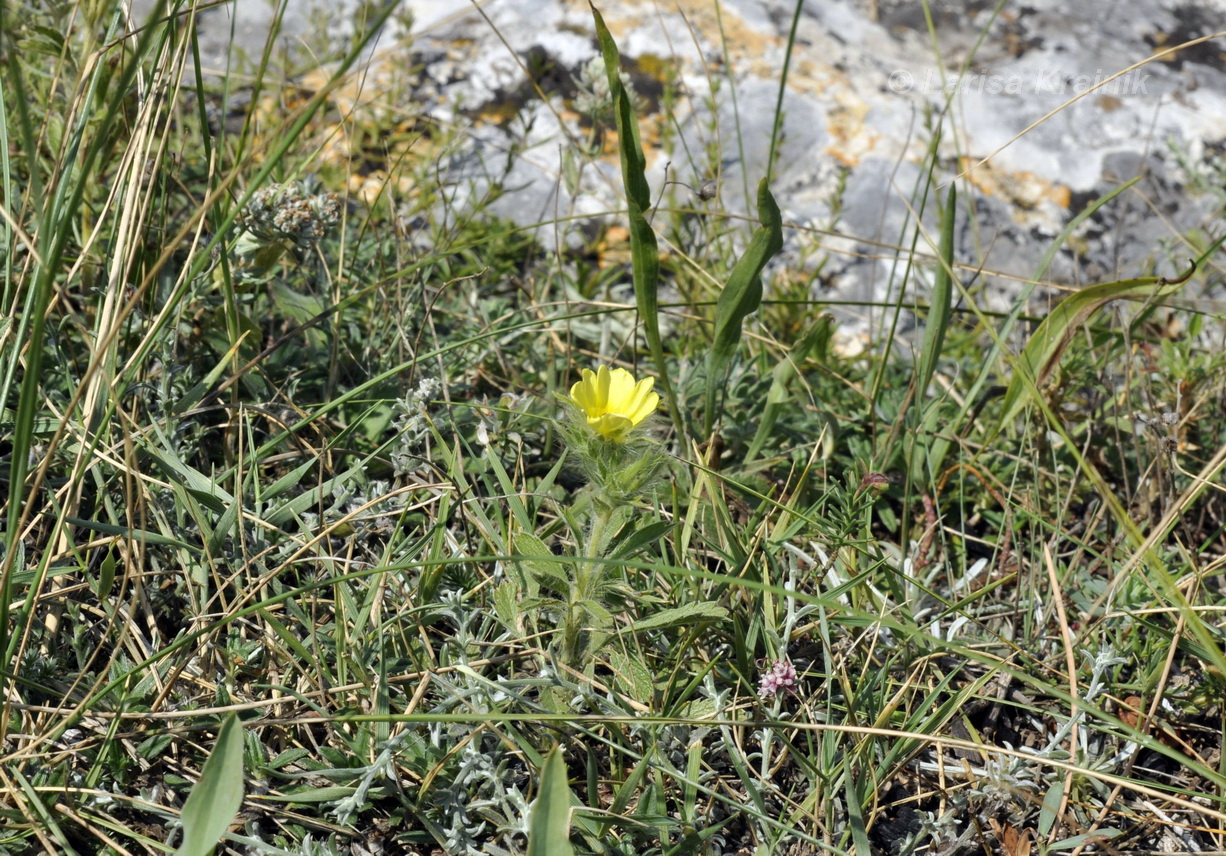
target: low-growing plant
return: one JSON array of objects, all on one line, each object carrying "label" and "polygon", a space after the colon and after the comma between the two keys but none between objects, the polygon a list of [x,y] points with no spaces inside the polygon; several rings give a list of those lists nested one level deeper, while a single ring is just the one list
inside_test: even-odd
[{"label": "low-growing plant", "polygon": [[[515,224],[490,215],[521,148],[473,173],[465,124],[407,112],[411,91],[363,92],[368,46],[398,4],[362,4],[354,38],[322,38],[323,77],[279,82],[273,50],[210,77],[188,9],[160,2],[144,26],[132,26],[124,3],[0,4],[0,301],[0,472],[6,545],[0,578],[0,853],[181,853],[712,854],[1071,852],[1212,848],[1222,826],[1220,585],[1225,450],[1220,319],[1202,311],[1222,240],[1216,218],[1154,250],[1153,268],[1120,271],[1037,310],[1050,265],[1084,224],[1137,187],[1127,181],[1076,211],[1006,314],[983,309],[977,259],[958,241],[977,192],[943,153],[951,114],[933,108],[922,119],[930,143],[894,247],[889,299],[872,306],[862,354],[841,347],[847,311],[810,287],[839,256],[783,215],[769,164],[743,187],[757,220],[723,210],[720,165],[758,130],[719,125],[736,94],[735,68],[694,94],[668,58],[653,60],[676,98],[705,103],[707,150],[684,153],[656,187],[638,129],[646,111],[599,12],[593,18],[599,52],[574,70],[561,183],[579,193],[614,140],[627,210],[606,213],[595,231],[607,244],[627,229],[628,255],[546,245],[572,223]],[[547,98],[549,62],[534,54],[523,67]],[[1206,194],[1217,167],[1181,159]],[[838,230],[842,174],[825,231]]]}]

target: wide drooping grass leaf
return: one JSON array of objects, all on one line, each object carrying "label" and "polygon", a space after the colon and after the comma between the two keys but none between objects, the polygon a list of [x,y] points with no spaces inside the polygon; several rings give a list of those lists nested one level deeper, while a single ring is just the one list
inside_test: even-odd
[{"label": "wide drooping grass leaf", "polygon": [[997,431],[1009,424],[1033,396],[1037,395],[1055,370],[1064,351],[1081,325],[1109,302],[1120,299],[1157,300],[1173,294],[1183,287],[1186,277],[1176,281],[1150,276],[1093,285],[1076,292],[1057,304],[1034,332],[1016,360],[1013,376],[1008,386]]},{"label": "wide drooping grass leaf", "polygon": [[[991,333],[992,344],[957,412],[951,419],[946,416],[948,424],[959,426],[965,425],[969,415],[982,403],[984,392],[998,375],[998,359],[1004,348],[1004,344],[1023,312],[1036,285],[1041,282],[1050,264],[1060,249],[1079,226],[1116,197],[1139,181],[1139,177],[1122,184],[1094,200],[1073,217],[1053,242],[1027,283],[1023,287],[1016,299],[1012,310],[997,329]],[[946,432],[941,432],[932,438],[928,451],[930,472],[939,472],[953,442],[952,437]]]}]

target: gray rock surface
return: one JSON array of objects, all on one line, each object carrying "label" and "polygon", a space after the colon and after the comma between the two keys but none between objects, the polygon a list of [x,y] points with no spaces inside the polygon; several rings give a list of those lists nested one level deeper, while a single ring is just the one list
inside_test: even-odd
[{"label": "gray rock surface", "polygon": [[[1142,180],[1081,226],[1046,275],[1052,282],[1078,284],[1137,274],[1159,259],[1158,273],[1173,273],[1170,261],[1194,254],[1178,246],[1195,230],[1216,235],[1226,196],[1226,38],[1221,36],[1155,59],[1094,90],[1096,84],[1170,47],[1226,29],[1226,6],[1219,0],[1138,0],[1074,4],[1053,0],[1020,3],[934,2],[931,34],[921,4],[907,0],[832,0],[802,4],[783,102],[784,122],[771,186],[793,229],[781,264],[811,265],[827,251],[835,254],[814,290],[841,300],[889,300],[898,280],[890,247],[910,246],[910,206],[928,169],[926,153],[939,124],[937,179],[942,184],[988,156],[961,180],[963,214],[958,247],[960,261],[987,273],[965,280],[988,285],[988,302],[1006,307],[1069,219],[1099,195],[1140,174]],[[589,5],[575,0],[489,0],[479,8],[458,0],[418,0],[404,4],[414,20],[411,39],[395,28],[383,35],[377,63],[420,64],[413,108],[466,128],[471,143],[449,163],[449,177],[469,198],[480,198],[493,182],[515,189],[494,203],[492,212],[538,228],[542,242],[577,241],[618,207],[620,180],[608,147],[589,159],[578,154],[591,131],[575,107],[585,65],[598,54]],[[781,0],[724,0],[682,0],[674,4],[625,0],[601,5],[641,97],[650,182],[658,191],[669,177],[696,184],[717,176],[722,193],[713,204],[734,215],[752,215],[753,189],[764,173],[795,5]],[[249,53],[267,30],[267,4],[243,0],[234,29]],[[225,45],[231,12],[221,7],[200,20],[209,45]],[[286,38],[305,38],[311,0],[300,0],[285,17]],[[683,188],[672,185],[664,204],[695,205]],[[322,15],[343,19],[354,3],[335,0]],[[681,96],[660,115],[665,77]],[[923,221],[935,236],[934,191]],[[546,96],[538,99],[529,84],[530,72]],[[834,235],[814,232],[837,223]]]}]

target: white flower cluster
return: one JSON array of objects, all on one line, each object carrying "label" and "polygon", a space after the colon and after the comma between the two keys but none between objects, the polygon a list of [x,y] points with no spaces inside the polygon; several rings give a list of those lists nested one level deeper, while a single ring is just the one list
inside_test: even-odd
[{"label": "white flower cluster", "polygon": [[[596,54],[582,67],[575,81],[578,93],[573,100],[572,105],[575,111],[594,119],[602,117],[610,113],[613,107],[605,64],[602,54]],[[623,87],[632,105],[638,105],[638,96],[629,77],[623,71],[620,75]]]},{"label": "white flower cluster", "polygon": [[283,185],[272,184],[254,193],[242,215],[242,222],[251,231],[288,239],[299,245],[308,245],[318,242],[340,219],[340,199],[333,193],[309,195],[299,183],[291,182]]}]

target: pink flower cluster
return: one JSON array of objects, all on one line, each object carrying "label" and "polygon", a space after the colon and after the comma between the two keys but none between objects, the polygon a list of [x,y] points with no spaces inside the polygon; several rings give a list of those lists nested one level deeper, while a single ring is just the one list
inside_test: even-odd
[{"label": "pink flower cluster", "polygon": [[761,699],[773,698],[782,690],[795,693],[798,679],[797,673],[794,666],[787,660],[779,659],[774,662],[773,666],[761,674],[758,694]]}]

